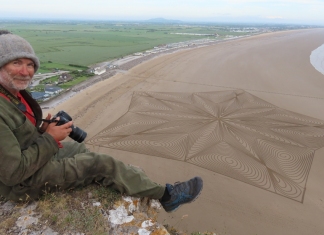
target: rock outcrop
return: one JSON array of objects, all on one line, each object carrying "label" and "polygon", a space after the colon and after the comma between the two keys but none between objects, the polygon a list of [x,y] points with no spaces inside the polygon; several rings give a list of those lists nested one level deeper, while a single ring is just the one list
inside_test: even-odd
[{"label": "rock outcrop", "polygon": [[[157,215],[158,211],[161,207],[159,202],[155,200],[150,200],[146,198],[142,199],[130,197],[122,197],[121,199],[115,202],[112,209],[106,210],[102,207],[100,202],[92,202],[92,206],[99,208],[103,216],[108,222],[107,234],[112,234],[117,235],[121,234],[156,235],[168,235],[169,233],[164,226],[157,222]],[[84,235],[92,233],[85,233],[82,231],[71,231],[70,228],[62,233],[56,231],[42,218],[42,214],[37,209],[40,203],[36,201],[26,204],[19,204],[9,201],[7,201],[0,206],[0,215],[2,228],[0,228],[0,231],[7,233],[5,234],[30,235],[57,235],[61,234],[72,235]]]}]

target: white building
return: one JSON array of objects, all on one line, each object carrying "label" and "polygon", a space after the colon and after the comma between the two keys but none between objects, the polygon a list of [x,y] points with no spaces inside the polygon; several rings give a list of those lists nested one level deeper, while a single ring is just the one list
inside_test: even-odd
[{"label": "white building", "polygon": [[62,91],[62,88],[55,86],[46,86],[45,89],[45,93],[48,94],[52,95],[57,94]]},{"label": "white building", "polygon": [[100,75],[106,72],[106,69],[105,68],[97,67],[94,69],[94,74],[99,75]]}]

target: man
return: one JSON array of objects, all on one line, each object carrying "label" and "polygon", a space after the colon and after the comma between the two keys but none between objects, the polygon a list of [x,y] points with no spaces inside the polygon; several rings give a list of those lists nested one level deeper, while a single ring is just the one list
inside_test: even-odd
[{"label": "man", "polygon": [[111,187],[124,194],[139,197],[146,197],[159,200],[166,211],[171,212],[177,209],[180,205],[194,201],[199,195],[203,186],[201,177],[195,177],[185,182],[163,186],[151,181],[144,172],[134,167],[125,164],[107,155],[91,152],[82,144],[75,142],[60,142],[68,136],[72,130],[72,121],[59,125],[54,122],[47,122],[52,118],[49,113],[46,118],[42,120],[42,111],[37,102],[25,91],[40,65],[32,47],[26,40],[5,30],[0,30],[0,138],[0,194],[10,200],[21,200],[36,199],[45,192],[67,189],[87,185],[94,181],[98,182],[103,185]]}]

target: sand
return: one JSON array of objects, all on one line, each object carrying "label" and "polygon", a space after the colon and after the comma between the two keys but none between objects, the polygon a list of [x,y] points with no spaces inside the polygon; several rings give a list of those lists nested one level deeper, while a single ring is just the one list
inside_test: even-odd
[{"label": "sand", "polygon": [[[310,53],[324,43],[324,29],[313,29],[271,33],[220,43],[215,45],[183,51],[158,57],[143,63],[124,73],[119,73],[84,90],[49,111],[53,114],[62,109],[68,112],[74,119],[74,124],[89,132],[86,143],[91,150],[108,154],[126,162],[143,168],[150,177],[159,183],[182,181],[196,175],[201,176],[204,180],[204,190],[195,203],[181,207],[176,213],[168,214],[161,211],[159,220],[164,223],[186,231],[213,231],[219,234],[323,234],[324,226],[322,219],[324,215],[324,157],[324,120],[324,75],[317,71],[310,63]],[[276,121],[284,123],[281,130],[271,130],[261,127],[255,127],[254,123],[262,122],[264,116],[260,115],[259,107],[245,120],[250,120],[251,126],[242,131],[237,130],[237,144],[230,145],[234,140],[224,141],[209,154],[210,159],[225,155],[228,150],[231,157],[241,164],[237,174],[225,164],[209,168],[215,161],[203,158],[202,162],[187,162],[177,157],[181,145],[181,141],[163,129],[164,141],[159,140],[155,133],[161,134],[161,130],[156,129],[157,123],[166,122],[174,123],[168,129],[201,118],[202,114],[195,111],[200,109],[210,113],[219,112],[223,115],[224,108],[215,105],[217,98],[212,105],[201,98],[211,91],[214,98],[224,93],[236,102],[245,105],[261,105],[261,110],[269,109],[276,110]],[[278,181],[277,188],[272,185],[267,188],[244,173],[242,166],[247,165],[247,173],[260,168],[248,164],[249,159],[257,158],[262,151],[269,155],[269,162],[265,171],[272,169],[286,177]],[[211,145],[206,131],[199,130],[190,136],[201,146]],[[126,135],[129,140],[116,145],[112,144],[116,136]],[[148,135],[140,135],[144,125],[155,129]],[[241,100],[235,98],[237,94],[247,94],[247,98]],[[271,179],[264,177],[262,182],[271,185]],[[294,187],[301,192],[298,197],[293,195]],[[303,127],[305,123],[311,123],[312,127]],[[130,143],[134,146],[122,146],[123,143]],[[241,154],[248,156],[240,161]],[[165,95],[158,92],[173,92]],[[271,132],[272,136],[261,137]],[[282,156],[289,156],[287,162]],[[199,132],[202,138],[195,137]],[[256,137],[247,133],[254,132]],[[243,146],[247,149],[238,151]],[[185,132],[186,126],[180,130]],[[170,158],[166,153],[170,150]],[[261,176],[269,174],[262,172]],[[131,128],[124,128],[129,124]],[[241,110],[232,110],[237,113]],[[201,138],[206,140],[200,143]]]}]

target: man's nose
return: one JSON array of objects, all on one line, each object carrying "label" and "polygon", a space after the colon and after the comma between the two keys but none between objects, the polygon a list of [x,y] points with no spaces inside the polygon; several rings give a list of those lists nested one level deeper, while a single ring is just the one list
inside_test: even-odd
[{"label": "man's nose", "polygon": [[29,70],[27,66],[28,65],[22,65],[20,69],[20,74],[24,76],[28,76],[29,74]]}]

